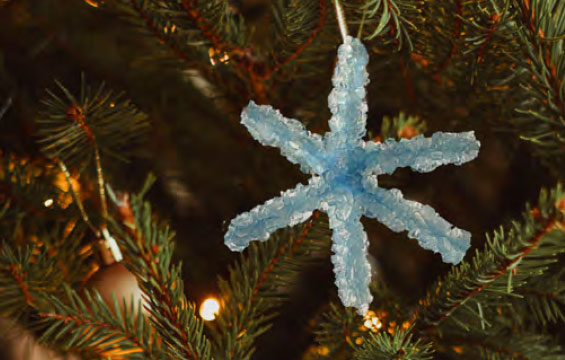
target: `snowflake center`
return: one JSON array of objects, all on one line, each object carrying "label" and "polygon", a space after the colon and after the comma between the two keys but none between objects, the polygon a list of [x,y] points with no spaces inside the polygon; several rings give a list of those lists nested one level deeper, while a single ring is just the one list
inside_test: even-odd
[{"label": "snowflake center", "polygon": [[356,155],[351,153],[344,156],[339,156],[331,165],[327,171],[321,174],[329,185],[337,189],[347,190],[347,192],[358,193],[363,192],[362,175],[362,169],[359,163],[350,159]]}]

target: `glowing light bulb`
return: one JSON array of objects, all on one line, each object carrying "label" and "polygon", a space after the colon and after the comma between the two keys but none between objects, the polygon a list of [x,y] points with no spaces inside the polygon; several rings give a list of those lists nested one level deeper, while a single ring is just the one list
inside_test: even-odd
[{"label": "glowing light bulb", "polygon": [[200,315],[203,319],[207,321],[211,321],[215,319],[215,315],[218,314],[220,309],[220,305],[217,299],[213,298],[207,298],[201,305],[199,311]]},{"label": "glowing light bulb", "polygon": [[379,318],[374,311],[368,311],[364,317],[364,321],[363,324],[366,329],[375,332],[379,331],[379,329],[381,329],[383,325]]},{"label": "glowing light bulb", "polygon": [[54,202],[53,199],[48,199],[44,201],[44,206],[46,207],[50,207],[53,203]]},{"label": "glowing light bulb", "polygon": [[98,8],[100,4],[100,2],[92,0],[84,0],[87,4],[93,7]]},{"label": "glowing light bulb", "polygon": [[211,47],[208,52],[209,54],[211,64],[214,66],[218,63],[216,62],[223,63],[228,63],[230,59],[229,53],[224,52],[222,55],[221,51],[215,49]]}]

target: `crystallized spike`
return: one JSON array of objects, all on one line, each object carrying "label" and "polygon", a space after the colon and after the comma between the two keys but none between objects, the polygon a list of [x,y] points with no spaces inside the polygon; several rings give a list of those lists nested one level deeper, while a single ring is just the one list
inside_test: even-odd
[{"label": "crystallized spike", "polygon": [[366,121],[368,106],[365,98],[366,94],[365,87],[369,82],[369,78],[366,69],[368,62],[368,55],[366,50],[362,43],[358,40],[350,37],[348,41],[339,47],[338,52],[338,61],[332,78],[332,82],[334,87],[328,98],[328,103],[330,110],[333,115],[329,122],[331,131],[327,137],[334,138],[338,141],[349,142],[362,139],[366,132]]},{"label": "crystallized spike", "polygon": [[443,164],[462,164],[476,158],[480,145],[473,132],[457,133],[435,133],[430,139],[419,136],[412,139],[397,141],[390,139],[382,143],[364,142],[367,107],[365,96],[365,87],[369,81],[366,69],[368,54],[359,39],[349,37],[338,49],[338,62],[332,79],[334,88],[329,96],[329,106],[333,115],[329,122],[331,130],[322,136],[308,132],[297,120],[285,118],[270,106],[259,106],[252,102],[242,111],[242,122],[256,139],[264,145],[278,147],[288,160],[299,165],[305,173],[315,173],[306,186],[302,184],[233,219],[225,236],[225,244],[235,251],[241,251],[253,240],[265,240],[277,229],[303,222],[317,209],[327,212],[333,232],[332,258],[339,296],[345,306],[355,306],[362,315],[366,312],[372,299],[369,289],[371,269],[367,258],[368,239],[360,221],[361,216],[376,218],[395,232],[408,230],[408,236],[417,239],[422,247],[440,253],[445,262],[459,263],[470,245],[470,234],[453,226],[437,214],[433,208],[404,198],[399,190],[378,188],[377,175],[393,172],[397,167],[408,167],[421,172],[428,172]]},{"label": "crystallized spike", "polygon": [[321,171],[324,167],[324,163],[320,161],[319,154],[323,152],[323,140],[320,135],[310,133],[298,120],[284,118],[278,110],[274,110],[271,106],[262,105],[260,106],[251,101],[247,107],[243,110],[241,117],[241,121],[247,128],[253,137],[263,145],[281,148],[281,152],[290,162],[301,165],[301,169],[306,173],[311,173],[311,170],[316,171]]},{"label": "crystallized spike", "polygon": [[265,204],[255,207],[249,212],[241,214],[231,221],[227,232],[225,236],[225,244],[233,251],[241,251],[246,248],[251,240],[267,240],[270,234],[278,229],[288,226],[295,225],[308,219],[312,214],[320,205],[319,200],[322,194],[326,192],[326,184],[318,177],[312,177],[307,186],[299,184],[293,189],[282,192],[280,196],[267,201]]}]

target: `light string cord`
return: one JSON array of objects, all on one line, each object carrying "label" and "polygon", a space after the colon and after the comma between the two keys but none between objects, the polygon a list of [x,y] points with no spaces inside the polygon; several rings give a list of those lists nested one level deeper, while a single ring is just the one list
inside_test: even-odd
[{"label": "light string cord", "polygon": [[339,0],[334,0],[335,7],[337,19],[338,24],[342,38],[345,44],[348,34],[348,30],[344,12],[341,4]]}]

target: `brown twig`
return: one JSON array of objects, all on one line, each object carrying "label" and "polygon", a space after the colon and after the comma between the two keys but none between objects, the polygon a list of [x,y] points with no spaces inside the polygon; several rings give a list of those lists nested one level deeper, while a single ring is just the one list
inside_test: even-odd
[{"label": "brown twig", "polygon": [[10,272],[18,284],[22,291],[26,300],[26,304],[30,306],[32,305],[33,301],[33,299],[29,291],[29,289],[28,285],[25,281],[27,275],[26,273],[22,273],[21,268],[19,265],[15,264],[11,264],[9,267]]},{"label": "brown twig", "polygon": [[197,0],[182,0],[183,7],[184,7],[189,17],[196,23],[200,30],[203,36],[213,45],[216,50],[228,52],[234,54],[245,55],[246,51],[245,49],[234,47],[223,40],[219,35],[215,33],[211,26],[208,22],[201,14],[197,7]]},{"label": "brown twig", "polygon": [[69,119],[73,122],[78,123],[80,127],[84,132],[90,144],[93,145],[95,141],[95,137],[94,134],[90,128],[86,123],[85,118],[86,120],[86,116],[84,113],[84,109],[76,103],[74,103],[67,109],[66,113]]},{"label": "brown twig", "polygon": [[267,70],[264,75],[261,76],[261,79],[269,79],[272,75],[274,73],[279,71],[301,55],[314,41],[321,31],[325,21],[327,11],[326,4],[326,0],[319,0],[319,6],[320,12],[318,21],[315,26],[307,40],[300,46],[294,50],[294,52],[278,64]]},{"label": "brown twig", "polygon": [[457,40],[460,38],[461,32],[462,19],[461,19],[463,8],[462,0],[457,0],[456,5],[456,10],[455,19],[452,37],[452,46],[450,52],[447,57],[442,63],[439,67],[436,73],[436,77],[439,78],[440,73],[444,71],[449,65],[457,52],[458,48]]},{"label": "brown twig", "polygon": [[492,36],[495,32],[497,30],[498,26],[501,16],[498,14],[493,14],[491,17],[492,24],[491,25],[485,32],[485,40],[480,46],[477,51],[477,64],[481,63],[483,60],[484,54],[492,38]]}]

